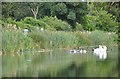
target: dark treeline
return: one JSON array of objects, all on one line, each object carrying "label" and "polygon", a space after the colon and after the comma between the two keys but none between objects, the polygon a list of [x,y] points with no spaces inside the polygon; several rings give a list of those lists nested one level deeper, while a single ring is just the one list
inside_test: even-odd
[{"label": "dark treeline", "polygon": [[[102,30],[114,31],[118,31],[115,29],[117,29],[119,25],[118,23],[120,20],[119,16],[120,12],[119,7],[119,3],[117,2],[88,2],[90,3],[86,2],[82,3],[83,2],[44,2],[40,3],[36,2],[3,2],[2,5],[2,11],[3,19],[11,17],[12,18],[16,20],[16,21],[20,21],[20,20],[25,18],[26,17],[32,17],[36,19],[40,19],[45,17],[46,16],[56,16],[57,18],[67,22],[71,25],[73,29],[76,28],[76,24],[78,23],[82,25],[82,27],[86,30],[95,30],[95,28]],[[110,28],[112,29],[109,29]]]}]

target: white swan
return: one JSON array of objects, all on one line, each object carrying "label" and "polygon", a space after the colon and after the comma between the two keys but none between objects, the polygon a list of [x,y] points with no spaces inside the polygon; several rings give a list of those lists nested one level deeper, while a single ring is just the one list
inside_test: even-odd
[{"label": "white swan", "polygon": [[97,55],[98,56],[100,52],[99,49],[100,48],[95,48],[97,49],[94,49],[93,53]]},{"label": "white swan", "polygon": [[99,48],[94,49],[93,53],[97,55],[99,58],[100,59],[106,59],[107,58],[107,54],[106,50],[107,52],[107,47],[105,45],[101,46],[103,45],[99,45]]},{"label": "white swan", "polygon": [[93,53],[97,55],[98,56],[99,55],[101,50],[102,50],[102,46],[100,45],[99,44],[99,48],[94,49]]},{"label": "white swan", "polygon": [[81,48],[79,52],[82,54],[83,50]]},{"label": "white swan", "polygon": [[101,51],[99,55],[99,59],[106,59],[107,58],[107,54],[106,50],[107,52],[107,48],[104,44],[104,47],[103,45]]},{"label": "white swan", "polygon": [[79,53],[83,54],[81,53],[86,53],[87,51],[83,49],[81,49],[80,48]]},{"label": "white swan", "polygon": [[83,49],[83,53],[86,53],[88,51],[84,50]]}]

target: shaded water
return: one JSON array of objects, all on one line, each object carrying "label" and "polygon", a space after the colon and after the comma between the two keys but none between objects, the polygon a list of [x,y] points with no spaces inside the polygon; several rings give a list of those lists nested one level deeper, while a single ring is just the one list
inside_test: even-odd
[{"label": "shaded water", "polygon": [[117,77],[118,75],[117,67],[118,55],[118,48],[116,47],[108,47],[108,58],[105,60],[99,60],[98,57],[94,56],[92,53],[91,48],[88,48],[87,50],[87,54],[71,54],[67,52],[69,51],[63,50],[56,50],[58,49],[48,52],[39,52],[41,53],[35,52],[35,54],[34,55],[30,54],[29,53],[24,55],[18,56],[8,56],[6,55],[2,57],[2,76],[5,77]]}]

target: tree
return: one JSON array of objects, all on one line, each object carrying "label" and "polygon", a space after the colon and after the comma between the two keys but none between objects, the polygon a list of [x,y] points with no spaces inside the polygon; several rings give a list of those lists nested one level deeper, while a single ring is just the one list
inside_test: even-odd
[{"label": "tree", "polygon": [[31,10],[33,14],[35,19],[37,18],[38,10],[38,8],[39,10],[38,5],[36,9],[31,9]]},{"label": "tree", "polygon": [[[3,14],[3,18],[7,18],[12,17],[16,20],[18,21],[25,18],[26,17],[31,17],[31,16],[35,18],[44,18],[46,16],[55,16],[59,19],[63,20],[67,22],[71,25],[72,25],[73,29],[76,28],[76,23],[82,24],[80,25],[83,26],[84,29],[89,30],[87,29],[91,30],[95,28],[93,27],[103,26],[99,24],[100,22],[100,16],[102,16],[102,14],[101,12],[103,12],[106,16],[103,15],[104,20],[105,21],[106,18],[104,18],[105,17],[108,15],[111,14],[109,15],[115,16],[115,18],[111,19],[118,22],[119,21],[120,21],[119,15],[120,13],[119,7],[119,3],[115,2],[88,2],[90,3],[86,2],[82,3],[83,2],[53,2],[55,3],[47,2],[48,3],[44,2],[40,3],[41,2],[27,2],[23,3],[19,2],[15,3],[3,2],[2,7],[3,11],[2,16]],[[98,19],[99,18],[99,21],[97,21]],[[109,24],[107,21],[106,24],[107,22],[109,26]],[[99,12],[101,13],[100,15]],[[99,15],[99,17],[97,16]],[[102,22],[104,23],[106,22]]]},{"label": "tree", "polygon": [[85,16],[86,23],[83,25],[85,26],[84,29],[89,30],[96,30],[97,28],[97,30],[112,31],[117,31],[118,26],[118,22],[116,21],[116,17],[113,15],[109,13],[107,13],[109,12],[105,10],[105,7],[107,6],[99,7],[102,5],[107,5],[103,3],[100,4],[96,3],[92,3],[92,1],[89,5],[89,14]]},{"label": "tree", "polygon": [[3,2],[2,5],[2,14],[3,18],[7,18],[11,16],[12,16],[12,10],[14,6],[13,3],[10,2],[10,3]]}]

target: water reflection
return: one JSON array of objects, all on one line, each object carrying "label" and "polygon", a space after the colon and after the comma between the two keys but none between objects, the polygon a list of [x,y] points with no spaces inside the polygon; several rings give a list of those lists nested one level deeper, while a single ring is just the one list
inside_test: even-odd
[{"label": "water reflection", "polygon": [[97,57],[93,55],[91,50],[88,49],[87,52],[88,50],[87,54],[71,54],[69,53],[65,50],[59,50],[57,49],[53,51],[47,52],[38,52],[33,55],[34,54],[29,54],[27,53],[23,55],[17,56],[8,56],[6,55],[1,58],[3,58],[2,62],[3,68],[3,77],[60,77],[58,76],[63,77],[104,77],[108,76],[109,77],[118,76],[117,69],[117,61],[118,51],[117,47],[110,47],[112,48],[108,49],[108,59],[106,60],[102,60],[102,61],[97,58]]}]

